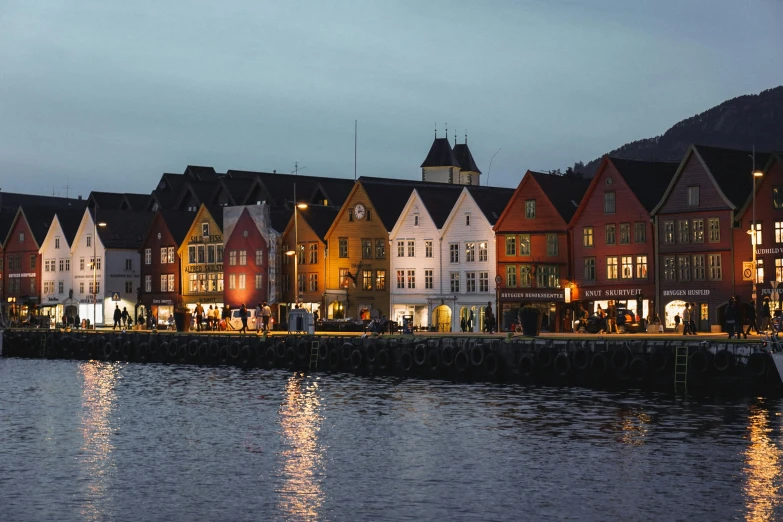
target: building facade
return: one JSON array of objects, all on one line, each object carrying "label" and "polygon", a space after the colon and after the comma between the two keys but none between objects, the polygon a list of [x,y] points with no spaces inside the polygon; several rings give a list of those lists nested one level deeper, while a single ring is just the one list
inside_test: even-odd
[{"label": "building facade", "polygon": [[40,247],[33,234],[24,209],[20,207],[15,216],[3,246],[6,268],[4,274],[5,297],[8,303],[8,314],[10,318],[24,321],[28,319],[31,314],[37,313],[40,303],[40,284],[41,278]]},{"label": "building facade", "polygon": [[222,226],[223,207],[208,207],[202,204],[194,215],[192,223],[178,251],[180,262],[183,303],[192,313],[199,302],[207,310],[209,305],[220,308],[224,307],[224,246]]}]

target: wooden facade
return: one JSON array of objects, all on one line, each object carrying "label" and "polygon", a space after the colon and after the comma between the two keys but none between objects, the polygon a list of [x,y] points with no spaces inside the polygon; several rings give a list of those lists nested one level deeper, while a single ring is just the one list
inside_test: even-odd
[{"label": "wooden facade", "polygon": [[41,258],[38,245],[30,227],[24,210],[20,207],[15,216],[3,246],[5,265],[3,285],[5,289],[4,298],[9,304],[8,316],[24,319],[40,306],[41,284]]},{"label": "wooden facade", "polygon": [[244,304],[249,308],[255,308],[257,304],[269,300],[269,246],[257,223],[251,215],[247,207],[243,207],[238,219],[226,239],[224,251],[224,277],[225,281],[224,302],[230,304],[232,308],[237,308]]},{"label": "wooden facade", "polygon": [[[202,204],[194,215],[192,225],[178,251],[180,262],[183,301],[192,311],[199,302],[206,308],[210,305],[223,307],[224,276],[223,269],[224,260],[223,252],[224,248],[222,226],[222,216],[220,216],[220,225],[209,209]],[[222,207],[217,207],[214,212],[222,212]]]},{"label": "wooden facade", "polygon": [[[297,232],[293,214],[282,235],[281,259],[280,302],[286,309],[290,308],[291,303],[297,303],[294,280],[294,263],[298,263],[296,271],[299,281],[298,287],[299,304],[310,311],[319,310],[319,317],[324,318],[321,311],[324,290],[326,282],[325,262],[326,244],[318,235],[310,224],[311,213],[306,210],[295,209],[298,214],[296,220]],[[285,255],[291,251],[295,251],[297,255]],[[298,241],[297,248],[293,247]]]},{"label": "wooden facade", "polygon": [[141,289],[140,302],[144,305],[149,324],[168,323],[173,314],[175,304],[182,291],[181,276],[180,249],[182,245],[175,238],[162,212],[158,211],[153,218],[148,232],[140,248],[141,268],[140,272],[141,280]]}]

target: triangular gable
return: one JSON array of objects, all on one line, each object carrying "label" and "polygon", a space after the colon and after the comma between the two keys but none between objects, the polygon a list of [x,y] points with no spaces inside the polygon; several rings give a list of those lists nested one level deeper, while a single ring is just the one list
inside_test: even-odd
[{"label": "triangular gable", "polygon": [[[469,198],[478,209],[478,205],[473,198],[467,188],[463,188],[459,197],[453,207],[441,230],[441,236],[445,236],[446,232],[449,228],[456,217],[465,200]],[[486,222],[486,216],[484,216],[482,211],[481,216]]]},{"label": "triangular gable", "polygon": [[51,224],[47,233],[39,248],[38,253],[42,255],[44,247],[51,239],[53,242],[53,236],[56,236],[59,231],[61,238],[64,242],[67,248],[65,249],[70,251],[70,246],[57,214],[55,214]]},{"label": "triangular gable", "polygon": [[416,188],[414,188],[399,217],[389,235],[390,238],[397,237],[400,228],[402,227],[405,220],[412,208],[417,201],[420,202],[428,218],[435,228],[437,228],[427,207],[422,200]]},{"label": "triangular gable", "polygon": [[[358,189],[361,184],[361,181],[357,181],[354,185],[348,196],[345,200],[333,222],[324,237],[327,242],[329,238],[333,232],[333,230],[338,223],[349,207],[349,203]],[[364,192],[366,193],[366,189]]]},{"label": "triangular gable", "polygon": [[196,212],[191,225],[185,237],[185,239],[178,249],[178,253],[182,259],[186,252],[188,244],[188,238],[195,236],[202,237],[201,226],[205,219],[215,225],[217,229],[216,231],[210,230],[210,235],[218,235],[213,232],[219,232],[222,237],[223,235],[223,231],[219,226],[219,222],[212,214],[206,205],[202,203]]},{"label": "triangular gable", "polygon": [[[96,241],[95,245],[97,249],[99,240],[102,250],[104,246],[100,238],[100,234],[97,233],[97,227],[93,227],[93,220],[92,209],[88,207],[85,210],[81,221],[70,247],[71,256],[75,253],[75,248],[83,234],[90,233],[93,237],[92,241]],[[94,229],[96,233],[93,235],[92,233]]]},{"label": "triangular gable", "polygon": [[[8,246],[8,242],[14,228],[16,224],[19,219],[25,219],[26,222],[26,217],[24,214],[23,208],[20,206],[17,211],[11,223],[5,238],[3,242],[3,249],[6,250]],[[33,238],[34,242],[35,240],[34,236]],[[28,228],[29,230],[29,223]]]},{"label": "triangular gable", "polygon": [[518,197],[522,192],[523,187],[530,182],[531,178],[535,182],[532,175],[532,171],[527,170],[520,181],[509,202],[506,206],[493,227],[493,230],[498,230],[504,221],[512,206],[512,202],[516,201]]}]

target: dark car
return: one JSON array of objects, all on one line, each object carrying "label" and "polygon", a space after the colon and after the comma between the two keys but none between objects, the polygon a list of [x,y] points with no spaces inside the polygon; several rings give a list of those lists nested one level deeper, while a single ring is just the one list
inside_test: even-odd
[{"label": "dark car", "polygon": [[635,333],[641,330],[641,325],[633,311],[628,309],[617,309],[617,317],[616,321],[618,330],[620,332]]}]

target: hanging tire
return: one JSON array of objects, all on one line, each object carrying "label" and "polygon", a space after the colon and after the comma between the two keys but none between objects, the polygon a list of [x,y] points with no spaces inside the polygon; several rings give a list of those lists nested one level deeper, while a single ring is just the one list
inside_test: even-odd
[{"label": "hanging tire", "polygon": [[753,352],[748,358],[747,365],[747,369],[750,374],[756,377],[760,377],[764,376],[767,370],[767,359],[764,353],[760,352]]},{"label": "hanging tire", "polygon": [[538,349],[536,355],[536,359],[537,367],[544,369],[548,368],[553,365],[554,356],[552,351],[549,347],[543,346]]},{"label": "hanging tire", "polygon": [[404,351],[400,356],[400,365],[403,371],[410,372],[413,366],[413,355],[408,351]]},{"label": "hanging tire", "polygon": [[199,344],[197,340],[193,339],[195,340],[191,340],[188,346],[188,354],[190,358],[195,359],[198,355],[199,348]]},{"label": "hanging tire", "polygon": [[225,365],[229,362],[230,358],[228,346],[224,345],[220,347],[218,355],[218,364]]},{"label": "hanging tire", "polygon": [[232,360],[237,360],[239,359],[240,351],[241,347],[239,341],[235,341],[230,344],[229,353]]},{"label": "hanging tire", "polygon": [[629,370],[632,377],[636,379],[643,379],[647,377],[648,373],[648,364],[646,360],[640,357],[635,357],[631,362],[629,366]]},{"label": "hanging tire", "polygon": [[181,364],[186,364],[188,361],[188,350],[187,346],[183,344],[178,347],[177,363]]},{"label": "hanging tire", "polygon": [[337,348],[334,348],[329,351],[328,358],[328,367],[330,371],[337,371],[339,368],[341,358],[341,354]]},{"label": "hanging tire", "polygon": [[532,355],[528,353],[521,354],[520,360],[518,364],[519,372],[521,377],[526,378],[532,377],[535,373],[535,361]]},{"label": "hanging tire", "polygon": [[382,348],[376,355],[376,359],[375,360],[377,368],[382,371],[387,371],[390,361],[390,353],[386,348]]},{"label": "hanging tire", "polygon": [[728,350],[724,349],[717,352],[713,359],[713,365],[715,369],[719,372],[723,372],[729,369],[733,365],[734,361],[734,355]]},{"label": "hanging tire", "polygon": [[[97,357],[96,350],[96,345],[94,340],[90,339],[87,343],[87,356],[90,358],[95,358]],[[151,347],[152,343],[150,343]]]},{"label": "hanging tire", "polygon": [[123,360],[129,360],[132,352],[132,344],[130,341],[126,341],[122,344],[121,348],[121,352]]},{"label": "hanging tire", "polygon": [[668,367],[671,354],[671,350],[667,347],[656,347],[650,356],[649,367],[655,373],[662,373],[666,371]]},{"label": "hanging tire", "polygon": [[603,353],[594,353],[591,359],[590,368],[592,374],[598,376],[602,376],[606,374],[609,367],[609,363],[606,357]]},{"label": "hanging tire", "polygon": [[104,344],[103,351],[103,356],[104,360],[109,360],[112,358],[113,348],[112,343],[108,342]]},{"label": "hanging tire", "polygon": [[285,342],[281,341],[277,343],[276,348],[276,355],[278,359],[284,360],[286,355],[286,346]]},{"label": "hanging tire", "polygon": [[689,358],[688,365],[688,371],[694,375],[705,374],[708,370],[710,365],[709,352],[702,350],[694,352]]},{"label": "hanging tire", "polygon": [[569,372],[571,367],[571,363],[567,353],[563,352],[559,352],[555,357],[553,363],[553,368],[556,373],[562,377],[567,376]]},{"label": "hanging tire", "polygon": [[218,343],[215,341],[211,341],[208,348],[209,350],[209,357],[214,360],[217,359],[219,352],[220,348]]},{"label": "hanging tire", "polygon": [[369,344],[365,349],[365,354],[367,362],[371,364],[374,363],[377,355],[377,347],[373,344]]},{"label": "hanging tire", "polygon": [[325,342],[321,342],[318,347],[318,356],[319,360],[324,361],[326,361],[328,357],[329,353],[329,349]]},{"label": "hanging tire", "polygon": [[501,366],[501,362],[499,357],[496,352],[489,352],[483,359],[483,365],[485,374],[490,378],[497,378],[500,374]]},{"label": "hanging tire", "polygon": [[474,345],[470,350],[470,361],[473,366],[481,366],[484,361],[484,350],[483,346],[478,345]]},{"label": "hanging tire", "polygon": [[288,347],[285,352],[284,361],[287,366],[291,366],[295,364],[296,358],[296,352],[293,347]]},{"label": "hanging tire", "polygon": [[612,361],[612,367],[617,371],[622,371],[627,369],[633,357],[633,355],[627,347],[623,346],[623,347],[616,349],[612,354],[611,363]]},{"label": "hanging tire", "polygon": [[467,352],[463,348],[456,353],[454,361],[455,368],[458,373],[463,373],[467,370],[469,362],[469,357]]},{"label": "hanging tire", "polygon": [[414,361],[417,366],[422,366],[426,363],[427,355],[426,345],[422,344],[418,344],[414,349]]},{"label": "hanging tire", "polygon": [[209,354],[209,348],[207,344],[203,342],[198,345],[198,354],[199,362],[202,363],[208,360]]},{"label": "hanging tire", "polygon": [[440,365],[440,355],[438,349],[432,349],[427,356],[427,361],[430,371],[435,372],[439,369]]},{"label": "hanging tire", "polygon": [[296,356],[298,360],[303,361],[307,359],[308,355],[308,349],[307,342],[301,339],[297,345],[296,352]]},{"label": "hanging tire", "polygon": [[275,348],[270,346],[265,349],[263,358],[264,364],[266,368],[270,368],[274,367],[277,356]]},{"label": "hanging tire", "polygon": [[441,355],[441,362],[443,366],[447,368],[451,366],[454,362],[455,353],[452,345],[448,344],[442,348]]},{"label": "hanging tire", "polygon": [[357,371],[362,367],[364,357],[362,353],[359,349],[354,349],[351,355],[351,366],[352,370]]},{"label": "hanging tire", "polygon": [[173,359],[176,358],[178,351],[178,347],[176,343],[172,342],[168,344],[168,348],[167,353],[169,357]]},{"label": "hanging tire", "polygon": [[347,342],[343,344],[341,352],[341,356],[344,361],[349,362],[354,348],[353,344]]},{"label": "hanging tire", "polygon": [[578,347],[574,352],[572,357],[573,361],[573,366],[575,370],[580,372],[584,371],[588,369],[590,365],[590,353],[587,349],[583,347]]},{"label": "hanging tire", "polygon": [[252,362],[253,357],[249,345],[246,344],[241,346],[238,360],[240,365],[244,367],[249,366]]},{"label": "hanging tire", "polygon": [[136,357],[139,361],[143,362],[147,361],[149,345],[147,342],[141,342],[137,348],[137,353]]}]

